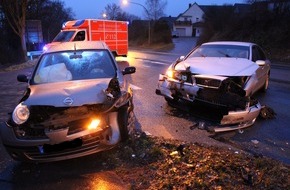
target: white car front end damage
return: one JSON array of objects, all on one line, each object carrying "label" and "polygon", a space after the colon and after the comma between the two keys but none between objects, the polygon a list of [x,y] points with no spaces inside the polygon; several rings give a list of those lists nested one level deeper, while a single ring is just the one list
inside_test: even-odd
[{"label": "white car front end damage", "polygon": [[[176,65],[171,65],[165,74],[160,74],[156,94],[164,96],[167,101],[172,102],[181,99],[193,103],[197,101],[201,102],[205,105],[209,105],[226,110],[226,112],[222,117],[218,124],[212,130],[215,132],[219,132],[236,130],[248,127],[254,123],[260,112],[261,106],[259,102],[251,98],[247,95],[254,93],[255,88],[252,87],[256,85],[255,72],[259,66],[250,61],[245,59],[227,58],[221,58],[217,60],[212,58],[192,58],[194,59],[187,60]],[[229,68],[229,66],[235,60],[235,67],[232,69],[222,69],[225,68]],[[243,83],[244,88],[240,87]],[[203,73],[201,74],[193,74],[195,73]]]}]

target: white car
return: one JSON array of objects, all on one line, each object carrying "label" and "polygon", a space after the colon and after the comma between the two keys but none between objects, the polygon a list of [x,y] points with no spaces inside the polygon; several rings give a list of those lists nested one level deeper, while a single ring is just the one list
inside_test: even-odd
[{"label": "white car", "polygon": [[266,91],[268,87],[270,72],[270,62],[266,57],[262,49],[257,45],[253,43],[243,42],[221,41],[219,42],[213,42],[205,43],[194,49],[186,56],[181,56],[175,63],[171,64],[165,74],[160,74],[156,94],[164,96],[169,103],[176,102],[180,100],[191,102],[195,104],[202,105],[209,108],[215,108],[221,115],[218,125],[214,129],[215,132],[227,131],[241,129],[252,125],[255,121],[261,109],[260,103],[251,96],[259,90]]},{"label": "white car", "polygon": [[74,158],[91,154],[108,149],[113,147],[121,141],[127,139],[130,132],[134,131],[133,96],[132,90],[123,75],[130,74],[135,72],[135,67],[128,67],[121,71],[113,56],[105,43],[101,42],[66,42],[53,46],[40,56],[39,60],[31,77],[24,75],[18,75],[18,81],[29,83],[26,92],[12,113],[10,119],[4,124],[0,125],[1,138],[4,146],[13,159],[23,161],[48,162]]}]

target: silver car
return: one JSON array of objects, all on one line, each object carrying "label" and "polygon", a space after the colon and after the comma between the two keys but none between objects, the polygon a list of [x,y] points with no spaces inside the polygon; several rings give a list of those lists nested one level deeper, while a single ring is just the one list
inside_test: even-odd
[{"label": "silver car", "polygon": [[257,45],[253,43],[241,42],[222,41],[220,42],[213,42],[205,43],[194,49],[186,56],[180,57],[175,63],[171,64],[165,74],[160,74],[156,94],[164,96],[166,101],[170,103],[177,102],[181,100],[204,106],[208,108],[212,108],[221,115],[217,125],[213,128],[214,132],[220,132],[241,129],[252,125],[255,121],[261,109],[260,103],[251,96],[260,90],[266,91],[268,87],[270,72],[270,63],[262,49]]},{"label": "silver car", "polygon": [[32,161],[43,162],[63,160],[88,155],[114,147],[119,142],[128,138],[130,132],[134,130],[133,97],[132,90],[122,75],[130,74],[135,72],[135,67],[128,67],[121,71],[113,56],[105,43],[99,42],[66,42],[52,47],[41,55],[31,77],[23,75],[18,75],[18,81],[28,83],[28,87],[22,99],[11,114],[11,118],[4,124],[0,126],[1,138],[4,146],[13,159],[23,161]]}]

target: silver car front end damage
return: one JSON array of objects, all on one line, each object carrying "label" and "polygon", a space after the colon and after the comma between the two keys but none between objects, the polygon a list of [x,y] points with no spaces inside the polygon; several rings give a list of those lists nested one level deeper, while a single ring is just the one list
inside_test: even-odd
[{"label": "silver car front end damage", "polygon": [[[209,129],[214,132],[221,132],[237,130],[243,129],[253,125],[260,112],[261,108],[261,104],[257,101],[253,104],[247,103],[244,109],[238,109],[230,111],[222,117],[219,124]],[[164,74],[160,74],[158,84],[156,91],[156,95],[160,95],[170,100],[182,99],[190,102],[194,102],[198,97],[199,90],[203,87],[194,83],[186,82],[182,80],[173,79]],[[222,80],[227,77],[216,77],[217,79]],[[203,102],[206,103],[211,103],[209,102]]]},{"label": "silver car front end damage", "polygon": [[1,123],[0,130],[1,139],[4,146],[13,159],[21,161],[27,161],[46,162],[64,160],[88,155],[109,149],[115,147],[119,142],[127,140],[130,137],[128,133],[133,131],[134,124],[133,101],[133,92],[123,75],[135,73],[135,67],[126,67],[122,72],[105,44],[101,42],[68,42],[58,46],[55,46],[46,52],[40,57],[32,76],[20,75],[16,76],[18,81],[27,83],[27,88],[25,93],[14,110],[9,118],[5,123]]}]

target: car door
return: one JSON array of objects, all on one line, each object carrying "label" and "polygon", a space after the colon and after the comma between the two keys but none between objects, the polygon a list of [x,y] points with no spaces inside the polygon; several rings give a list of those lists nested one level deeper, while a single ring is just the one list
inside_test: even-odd
[{"label": "car door", "polygon": [[255,92],[262,87],[267,79],[268,75],[269,68],[269,64],[264,53],[260,47],[256,45],[253,45],[252,48],[252,61],[258,64],[259,66],[259,67],[256,72],[256,76],[257,82],[253,90]]}]

